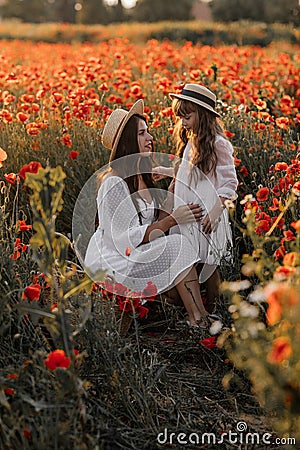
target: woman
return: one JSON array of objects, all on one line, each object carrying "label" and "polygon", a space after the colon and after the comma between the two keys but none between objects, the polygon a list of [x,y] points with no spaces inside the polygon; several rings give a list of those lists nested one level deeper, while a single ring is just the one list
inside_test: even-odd
[{"label": "woman", "polygon": [[143,113],[144,105],[142,100],[138,100],[129,111],[118,109],[112,112],[103,130],[102,143],[111,151],[109,169],[102,174],[97,198],[99,225],[89,243],[85,258],[85,268],[93,278],[97,279],[97,272],[103,270],[115,280],[135,291],[141,291],[151,280],[156,286],[159,293],[175,285],[188,314],[188,319],[191,326],[209,327],[214,318],[210,317],[202,303],[196,269],[193,265],[194,258],[193,249],[187,239],[179,234],[165,235],[175,224],[193,224],[201,219],[201,209],[198,204],[182,205],[172,212],[172,198],[169,194],[162,205],[158,190],[154,189],[152,178],[152,154],[153,138],[149,133]]},{"label": "woman", "polygon": [[[238,182],[235,170],[232,145],[226,137],[221,124],[218,120],[219,114],[215,109],[216,105],[216,95],[205,87],[197,84],[186,84],[180,93],[171,93],[169,97],[173,98],[172,109],[177,119],[174,131],[177,152],[180,162],[176,175],[175,188],[175,205],[192,202],[200,204],[205,212],[203,220],[197,223],[180,226],[180,232],[187,236],[193,247],[198,249],[197,261],[199,261],[201,270],[199,280],[206,283],[208,301],[207,308],[210,312],[214,310],[219,296],[218,288],[220,279],[218,267],[222,259],[228,257],[232,243],[231,230],[227,211],[225,207],[226,200],[235,200]],[[154,180],[158,180],[163,176],[173,176],[172,169],[159,166],[154,169]]]}]

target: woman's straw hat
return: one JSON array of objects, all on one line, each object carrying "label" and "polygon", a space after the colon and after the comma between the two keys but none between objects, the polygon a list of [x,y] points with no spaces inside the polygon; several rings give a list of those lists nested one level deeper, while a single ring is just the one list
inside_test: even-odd
[{"label": "woman's straw hat", "polygon": [[130,118],[131,117],[136,114],[143,115],[144,111],[144,103],[142,99],[139,99],[131,108],[129,111],[119,108],[113,111],[110,116],[104,127],[102,135],[102,144],[106,147],[113,152],[116,148],[120,138],[125,126]]},{"label": "woman's straw hat", "polygon": [[215,111],[216,103],[216,95],[211,91],[205,87],[200,85],[194,84],[186,84],[183,88],[180,94],[171,93],[168,95],[172,98],[176,98],[189,101],[197,104],[210,111],[217,116],[220,117],[220,114]]}]

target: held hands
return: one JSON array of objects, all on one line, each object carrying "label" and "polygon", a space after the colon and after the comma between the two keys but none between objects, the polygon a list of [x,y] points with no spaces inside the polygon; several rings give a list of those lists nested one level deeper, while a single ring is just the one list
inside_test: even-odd
[{"label": "held hands", "polygon": [[171,215],[173,217],[177,224],[186,224],[200,221],[202,217],[202,208],[197,204],[190,204],[188,205],[182,205],[177,208]]}]

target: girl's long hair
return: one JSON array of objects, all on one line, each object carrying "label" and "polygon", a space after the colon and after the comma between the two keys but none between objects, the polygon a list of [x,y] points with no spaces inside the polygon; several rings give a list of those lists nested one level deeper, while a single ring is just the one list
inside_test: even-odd
[{"label": "girl's long hair", "polygon": [[[172,106],[173,111],[177,118],[174,129],[174,134],[176,145],[176,151],[178,158],[182,158],[184,150],[188,141],[190,140],[192,148],[192,155],[190,162],[201,170],[205,174],[211,172],[215,173],[217,164],[217,156],[215,146],[215,140],[217,135],[225,136],[224,131],[215,114],[195,103],[185,100],[175,98],[173,101]],[[195,120],[195,125],[196,133],[188,131],[182,126],[180,118],[193,112],[196,113]]]},{"label": "girl's long hair", "polygon": [[158,211],[161,200],[158,190],[155,187],[152,176],[152,170],[154,158],[153,154],[150,156],[141,156],[138,143],[138,125],[140,118],[146,122],[145,117],[136,113],[128,121],[122,133],[117,146],[115,150],[111,153],[109,163],[109,168],[98,176],[99,187],[102,182],[105,175],[113,171],[118,176],[124,179],[127,185],[134,204],[138,212],[140,223],[142,215],[139,210],[136,198],[139,197],[138,191],[139,183],[139,175],[141,176],[148,189],[150,190],[155,206],[155,217],[157,220],[159,211]]}]

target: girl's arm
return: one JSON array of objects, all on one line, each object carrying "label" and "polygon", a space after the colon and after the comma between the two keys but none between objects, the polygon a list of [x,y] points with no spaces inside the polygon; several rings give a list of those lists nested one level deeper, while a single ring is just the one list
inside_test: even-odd
[{"label": "girl's arm", "polygon": [[146,243],[151,241],[161,236],[172,227],[178,224],[185,224],[197,222],[201,221],[202,215],[202,208],[197,204],[191,204],[187,205],[180,205],[175,211],[170,214],[168,214],[163,218],[151,225],[146,229],[142,243]]},{"label": "girl's arm", "polygon": [[225,201],[229,199],[235,200],[237,196],[236,191],[238,184],[234,162],[233,152],[233,148],[230,142],[224,139],[219,139],[216,143],[216,147],[218,159],[216,170],[218,199],[216,203],[209,213],[205,217],[202,224],[203,233],[210,233],[216,229],[219,222],[219,219],[225,207]]},{"label": "girl's arm", "polygon": [[154,182],[160,181],[162,179],[168,177],[173,177],[174,175],[174,168],[172,167],[158,166],[154,168],[153,167],[152,172]]}]

